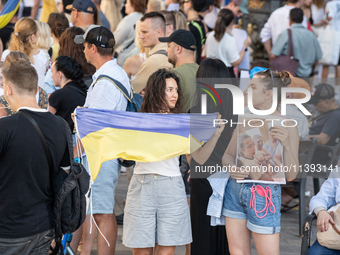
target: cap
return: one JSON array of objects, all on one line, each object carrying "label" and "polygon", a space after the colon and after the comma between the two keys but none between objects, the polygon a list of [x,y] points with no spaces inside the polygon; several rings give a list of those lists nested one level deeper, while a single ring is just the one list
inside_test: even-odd
[{"label": "cap", "polygon": [[205,4],[203,8],[202,8],[200,12],[204,12],[209,9],[210,6],[213,5],[214,5],[215,0],[205,0]]},{"label": "cap", "polygon": [[252,70],[251,68],[250,75],[251,80],[254,76],[256,74],[260,72],[262,72],[268,69],[269,68],[259,67],[254,67]]},{"label": "cap", "polygon": [[235,5],[240,6],[243,1],[244,0],[232,0],[232,1]]},{"label": "cap", "polygon": [[87,30],[84,35],[79,35],[75,36],[74,41],[77,44],[81,44],[85,42],[87,42],[103,48],[113,48],[115,45],[115,40],[114,36],[110,30],[102,26],[96,25],[91,25]]},{"label": "cap", "polygon": [[[245,14],[249,14],[249,12],[247,8],[248,8],[248,0],[243,0],[239,6],[242,13]],[[239,1],[237,0],[232,0],[235,1]]]},{"label": "cap", "polygon": [[179,45],[185,48],[186,49],[194,51],[196,50],[196,42],[195,38],[191,32],[186,30],[181,29],[177,29],[179,30],[175,30],[169,37],[163,37],[159,38],[159,41],[162,42],[174,42]]},{"label": "cap", "polygon": [[[310,92],[311,91],[310,86],[306,81],[301,78],[295,77],[288,72],[289,74],[290,79],[291,77],[291,83],[287,86],[289,87],[293,87],[306,89]],[[304,98],[307,96],[303,93],[293,93],[294,97],[294,98],[299,99]]]},{"label": "cap", "polygon": [[72,4],[66,6],[66,9],[69,10],[73,8],[77,9],[79,11],[88,13],[93,14],[95,13],[96,8],[94,4],[91,0],[74,0]]},{"label": "cap", "polygon": [[335,96],[335,92],[333,86],[324,83],[324,84],[315,85],[311,92],[311,98],[308,102],[308,104],[317,104],[320,99],[330,99],[334,97]]}]

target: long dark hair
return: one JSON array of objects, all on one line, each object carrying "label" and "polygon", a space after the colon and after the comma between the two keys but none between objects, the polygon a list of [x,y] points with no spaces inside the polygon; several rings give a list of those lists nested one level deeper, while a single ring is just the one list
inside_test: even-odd
[{"label": "long dark hair", "polygon": [[[169,109],[171,113],[182,113],[182,95],[179,84],[179,78],[172,72],[163,68],[164,69],[160,69],[151,75],[148,80],[146,85],[144,97],[140,112],[151,113],[160,113],[167,112]],[[174,79],[178,86],[178,99],[174,108],[170,109],[167,103],[165,99],[166,79],[170,79],[170,78]]]},{"label": "long dark hair", "polygon": [[82,67],[81,66],[75,59],[67,56],[59,56],[55,61],[55,67],[58,72],[62,72],[65,76],[66,78],[71,80],[81,89],[85,92],[87,91],[87,88],[83,81]]},{"label": "long dark hair", "polygon": [[69,22],[64,13],[51,13],[49,16],[47,23],[50,27],[52,32],[55,36],[55,37],[59,39],[61,35],[69,26]]},{"label": "long dark hair", "polygon": [[234,19],[234,15],[232,11],[228,9],[222,9],[219,13],[215,24],[214,31],[214,36],[217,41],[220,42],[224,35],[226,29]]},{"label": "long dark hair", "polygon": [[81,28],[77,27],[70,27],[65,30],[59,39],[60,50],[59,51],[58,56],[68,56],[75,59],[82,67],[83,72],[83,76],[87,75],[91,75],[91,76],[95,73],[96,69],[92,64],[88,63],[85,57],[84,50],[84,45],[82,44],[76,44],[74,41],[75,36],[78,35],[82,35],[85,33],[84,32]]},{"label": "long dark hair", "polygon": [[[234,130],[237,125],[230,125],[231,119],[234,123],[238,121],[237,116],[233,116],[233,98],[231,92],[227,89],[216,89],[216,90],[222,101],[222,105],[218,102],[216,106],[214,103],[207,103],[207,113],[213,113],[218,112],[222,115],[222,119],[226,119],[228,122],[225,127],[209,159],[205,163],[205,165],[211,165],[222,164],[221,160],[232,136]],[[206,58],[201,63],[197,71],[196,75],[197,87],[202,87],[206,88],[205,84],[206,84],[214,88],[216,84],[233,84],[230,75],[226,66],[221,60],[217,59],[210,58]],[[199,103],[191,109],[192,113],[201,113],[201,104]],[[198,103],[201,102],[200,98],[202,93],[206,94],[201,90],[197,88]]]}]

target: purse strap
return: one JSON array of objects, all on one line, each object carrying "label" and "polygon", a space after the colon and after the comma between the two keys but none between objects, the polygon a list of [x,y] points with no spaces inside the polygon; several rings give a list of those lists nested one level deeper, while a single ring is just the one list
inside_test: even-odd
[{"label": "purse strap", "polygon": [[[333,224],[335,225],[331,224],[335,232],[339,235],[340,235],[340,232],[337,228],[335,224]],[[331,210],[330,214],[334,222],[334,212],[332,211]]]},{"label": "purse strap", "polygon": [[289,42],[288,55],[292,60],[294,57],[294,53],[292,39],[292,33],[291,29],[286,29],[288,30],[288,35],[289,39],[288,40]]},{"label": "purse strap", "polygon": [[46,140],[43,134],[36,121],[28,114],[22,111],[19,111],[17,112],[26,118],[32,123],[36,130],[43,146],[48,163],[51,174],[52,174],[53,165],[53,161],[51,153],[46,141]]}]

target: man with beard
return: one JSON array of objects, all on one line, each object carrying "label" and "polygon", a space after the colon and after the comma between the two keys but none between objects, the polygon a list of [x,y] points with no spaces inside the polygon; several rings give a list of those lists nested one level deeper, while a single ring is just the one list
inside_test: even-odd
[{"label": "man with beard", "polygon": [[168,61],[175,66],[174,70],[173,70],[180,80],[180,87],[184,98],[183,103],[184,101],[183,111],[186,112],[190,109],[190,103],[195,98],[191,98],[196,94],[193,90],[196,86],[190,84],[195,79],[197,70],[199,66],[195,62],[195,58],[196,42],[195,38],[192,33],[186,30],[179,29],[175,31],[168,37],[159,38],[159,42],[167,42],[168,44],[167,52],[168,56]]}]

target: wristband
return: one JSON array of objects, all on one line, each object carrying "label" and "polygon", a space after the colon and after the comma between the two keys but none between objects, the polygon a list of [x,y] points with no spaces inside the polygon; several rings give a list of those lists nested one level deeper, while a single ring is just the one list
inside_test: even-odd
[{"label": "wristband", "polygon": [[242,48],[246,53],[248,50],[248,48],[244,47]]}]

